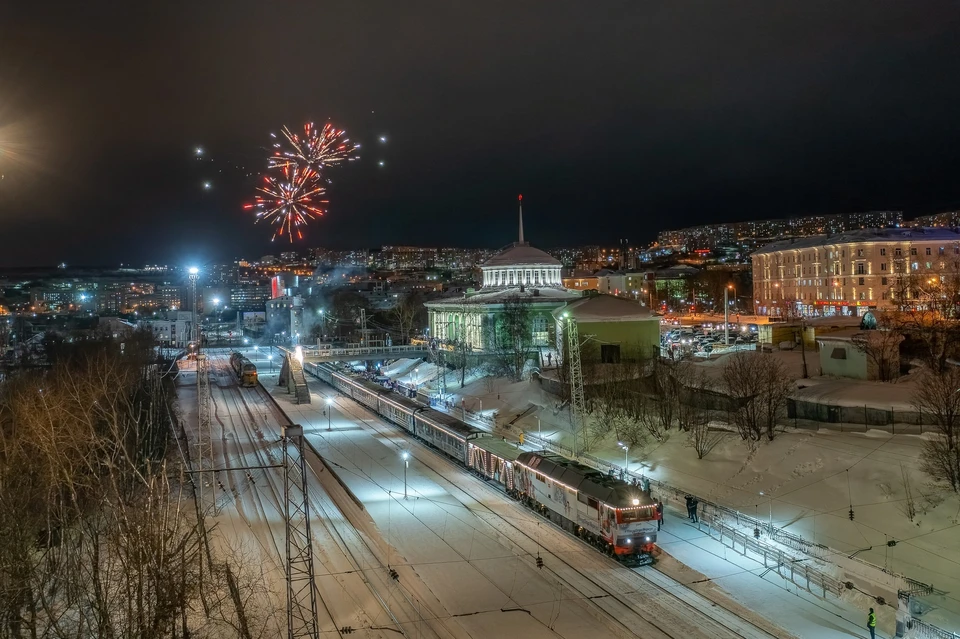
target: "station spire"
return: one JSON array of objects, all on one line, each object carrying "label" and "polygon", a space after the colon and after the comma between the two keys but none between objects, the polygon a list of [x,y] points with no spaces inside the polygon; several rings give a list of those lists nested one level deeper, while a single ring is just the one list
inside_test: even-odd
[{"label": "station spire", "polygon": [[524,244],[523,219],[522,216],[522,194],[518,195],[519,209],[519,244],[522,245]]}]

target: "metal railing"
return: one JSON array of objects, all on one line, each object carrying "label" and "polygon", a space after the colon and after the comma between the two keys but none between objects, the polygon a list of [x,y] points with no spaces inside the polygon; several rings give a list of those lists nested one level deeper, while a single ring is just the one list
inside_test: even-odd
[{"label": "metal railing", "polygon": [[762,561],[764,567],[776,570],[778,575],[813,594],[826,598],[828,594],[840,598],[845,587],[842,582],[825,572],[813,567],[775,547],[770,546],[734,527],[728,525],[719,517],[704,511],[698,518],[698,529],[703,530],[706,526],[706,532],[731,549],[745,557],[751,552],[757,561]]},{"label": "metal railing", "polygon": [[917,619],[912,619],[910,622],[912,630],[910,636],[916,639],[960,639],[960,634],[948,631],[942,629]]}]

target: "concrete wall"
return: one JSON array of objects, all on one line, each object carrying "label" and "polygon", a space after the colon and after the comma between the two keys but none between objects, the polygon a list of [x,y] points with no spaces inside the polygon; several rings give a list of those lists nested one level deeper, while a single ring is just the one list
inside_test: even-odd
[{"label": "concrete wall", "polygon": [[[853,343],[848,341],[823,339],[820,343],[820,350],[819,354],[821,374],[832,376],[866,380],[871,379],[866,354],[857,349]],[[842,359],[835,357],[835,353],[844,355]]]},{"label": "concrete wall", "polygon": [[640,348],[646,356],[659,352],[660,340],[660,329],[659,318],[655,318],[629,322],[578,322],[577,327],[581,342],[589,335],[600,343],[621,345],[621,351],[626,348]]}]

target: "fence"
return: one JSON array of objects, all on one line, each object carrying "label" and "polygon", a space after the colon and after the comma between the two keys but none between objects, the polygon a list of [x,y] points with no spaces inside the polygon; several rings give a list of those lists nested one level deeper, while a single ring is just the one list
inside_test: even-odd
[{"label": "fence", "polygon": [[866,405],[856,406],[825,404],[788,398],[787,403],[787,416],[794,421],[794,426],[798,428],[814,428],[819,430],[821,424],[826,424],[828,428],[838,429],[842,432],[862,432],[870,428],[885,430],[894,434],[916,434],[932,430],[934,422],[931,414],[916,410],[898,410]]},{"label": "fence", "polygon": [[909,627],[913,629],[909,636],[915,639],[960,639],[960,634],[955,633],[941,629],[937,627],[922,621],[913,618],[909,623]]},{"label": "fence", "polygon": [[705,511],[699,518],[698,529],[703,530],[705,526],[707,534],[718,539],[721,543],[745,557],[750,553],[767,568],[776,570],[780,576],[813,594],[826,598],[828,594],[840,598],[845,585],[834,577],[795,558],[774,547],[768,545],[736,528],[726,525],[721,517],[717,517]]}]

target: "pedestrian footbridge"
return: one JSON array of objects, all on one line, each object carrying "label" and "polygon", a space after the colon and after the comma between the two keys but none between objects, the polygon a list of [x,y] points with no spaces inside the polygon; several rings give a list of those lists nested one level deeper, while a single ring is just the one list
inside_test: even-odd
[{"label": "pedestrian footbridge", "polygon": [[[302,346],[303,362],[317,363],[337,361],[375,360],[406,358],[422,358],[428,355],[427,344],[417,345],[377,346],[350,345],[346,347]],[[286,354],[294,354],[294,349],[281,348]]]}]

